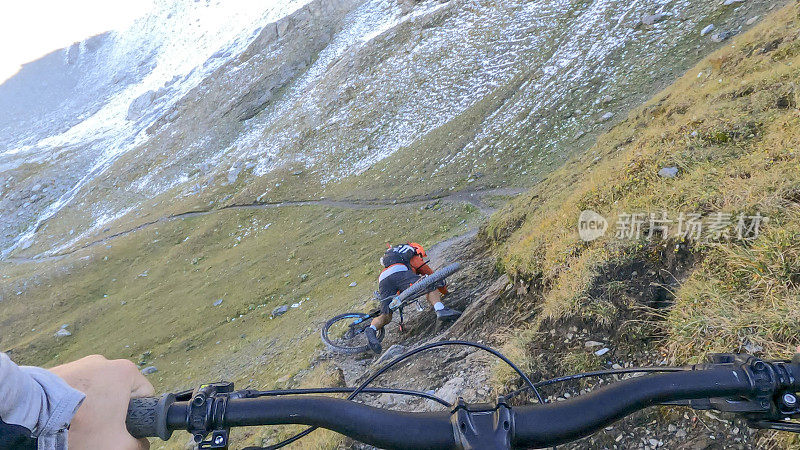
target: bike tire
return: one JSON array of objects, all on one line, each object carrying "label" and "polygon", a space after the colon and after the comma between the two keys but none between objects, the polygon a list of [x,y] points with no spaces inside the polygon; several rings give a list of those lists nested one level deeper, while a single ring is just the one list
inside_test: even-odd
[{"label": "bike tire", "polygon": [[[353,347],[337,344],[329,335],[329,330],[335,323],[344,320],[348,320],[360,318],[367,319],[371,317],[369,314],[361,313],[346,313],[335,316],[326,322],[321,331],[321,338],[326,347],[335,352],[346,354],[357,354],[369,351],[371,351],[368,345],[352,346]],[[382,329],[377,332],[377,337],[379,341],[383,340],[386,331]]]},{"label": "bike tire", "polygon": [[397,296],[397,300],[402,303],[420,293],[433,290],[432,287],[438,283],[461,269],[462,265],[459,263],[453,263],[434,272],[434,273],[415,283],[406,289]]}]

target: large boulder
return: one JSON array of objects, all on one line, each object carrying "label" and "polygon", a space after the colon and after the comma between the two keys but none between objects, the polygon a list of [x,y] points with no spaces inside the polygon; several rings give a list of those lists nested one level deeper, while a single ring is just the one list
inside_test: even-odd
[{"label": "large boulder", "polygon": [[143,117],[153,104],[156,97],[156,91],[150,90],[141,95],[132,101],[127,111],[126,119],[133,121],[135,121]]}]

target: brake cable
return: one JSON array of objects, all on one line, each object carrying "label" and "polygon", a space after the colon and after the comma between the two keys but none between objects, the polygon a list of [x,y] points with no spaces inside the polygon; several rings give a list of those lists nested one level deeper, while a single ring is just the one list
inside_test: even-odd
[{"label": "brake cable", "polygon": [[452,341],[443,341],[432,343],[419,347],[399,356],[384,366],[366,380],[352,393],[348,396],[348,400],[352,400],[355,396],[369,385],[373,381],[381,375],[397,364],[408,358],[417,354],[434,348],[446,346],[465,346],[477,348],[490,353],[500,359],[511,367],[523,380],[535,394],[539,403],[544,403],[543,399],[540,394],[537,388],[527,375],[505,356],[498,351],[489,347],[475,342],[458,340]]},{"label": "brake cable", "polygon": [[[488,352],[500,359],[512,368],[523,380],[527,385],[526,389],[532,389],[539,403],[545,403],[536,386],[525,373],[503,354],[492,348],[475,342],[459,340],[453,341],[441,341],[424,345],[403,354],[399,356],[381,368],[350,393],[346,400],[352,400],[360,393],[365,392],[369,384],[381,375],[402,361],[420,353],[435,348],[447,346],[462,346],[473,347]],[[301,432],[274,445],[266,447],[248,447],[243,450],[274,450],[290,444],[306,436],[319,427],[313,426]]]},{"label": "brake cable", "polygon": [[[347,387],[335,387],[333,388],[307,388],[259,391],[253,392],[253,398],[260,397],[291,395],[320,394],[333,393],[352,393],[357,388]],[[418,397],[434,401],[446,407],[452,407],[452,404],[441,398],[425,392],[401,389],[376,387],[377,388],[365,388],[361,393],[376,394],[392,394]]]},{"label": "brake cable", "polygon": [[[588,372],[559,377],[541,381],[533,384],[538,388],[564,382],[593,377],[600,377],[612,375],[616,375],[636,373],[654,373],[677,372],[691,370],[690,368],[680,367],[668,367],[651,367],[629,368],[612,369]],[[508,400],[530,389],[530,386],[525,386],[510,393],[505,396]]]}]

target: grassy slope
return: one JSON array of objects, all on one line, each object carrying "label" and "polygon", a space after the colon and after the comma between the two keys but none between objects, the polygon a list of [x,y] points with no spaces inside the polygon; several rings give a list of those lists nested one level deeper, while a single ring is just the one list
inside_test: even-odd
[{"label": "grassy slope", "polygon": [[[470,205],[443,205],[428,209],[413,208],[366,210],[343,210],[321,207],[298,207],[264,210],[227,211],[159,224],[93,248],[81,251],[66,260],[3,266],[4,295],[0,345],[22,363],[50,366],[96,352],[112,358],[127,358],[157,367],[159,371],[149,377],[159,392],[185,388],[208,380],[230,379],[242,387],[285,387],[290,377],[304,378],[310,358],[321,345],[318,333],[322,322],[336,313],[357,308],[372,308],[370,299],[379,267],[376,259],[386,242],[413,238],[429,244],[462,232],[477,215]],[[303,301],[302,305],[273,320],[269,316],[274,307]],[[52,335],[66,322],[73,336],[59,340]],[[177,444],[185,443],[186,435],[175,436]],[[212,306],[217,299],[223,299],[221,306]]]},{"label": "grassy slope", "polygon": [[[707,352],[736,350],[746,340],[764,347],[764,355],[784,358],[800,341],[800,173],[800,113],[797,109],[800,89],[796,84],[800,70],[800,6],[792,4],[766,18],[763,23],[707,58],[597,141],[591,150],[573,160],[493,217],[484,233],[496,245],[502,266],[514,277],[539,290],[530,307],[540,312],[528,332],[511,339],[508,350],[521,357],[536,358],[529,350],[531,342],[544,327],[571,318],[598,322],[606,319],[591,291],[606,268],[637,259],[664,263],[672,252],[688,251],[698,256],[686,280],[679,286],[664,325],[665,350],[679,361],[695,360]],[[614,238],[614,223],[620,212],[682,212],[749,214],[759,212],[771,219],[759,238],[753,243],[688,242],[673,240],[652,244],[641,241],[622,241]],[[583,209],[591,209],[612,220],[607,236],[589,244],[578,239],[577,218]],[[657,176],[659,168],[677,166],[681,171],[674,180]]]}]

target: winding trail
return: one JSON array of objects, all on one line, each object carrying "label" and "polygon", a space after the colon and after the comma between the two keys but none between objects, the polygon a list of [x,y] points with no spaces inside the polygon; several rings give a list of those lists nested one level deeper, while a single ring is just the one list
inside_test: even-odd
[{"label": "winding trail", "polygon": [[126,230],[112,234],[103,237],[52,255],[41,254],[33,257],[7,257],[5,262],[18,264],[40,262],[61,259],[82,250],[106,243],[110,241],[139,231],[152,226],[177,220],[204,216],[230,210],[261,210],[292,207],[315,206],[326,206],[335,208],[360,210],[371,209],[381,209],[395,207],[412,207],[425,205],[434,202],[457,203],[467,203],[476,207],[483,216],[488,216],[496,210],[483,202],[483,198],[492,196],[505,197],[517,196],[526,190],[521,188],[491,188],[489,189],[463,190],[446,194],[424,196],[390,201],[386,200],[355,200],[351,201],[326,199],[273,202],[257,202],[246,204],[232,204],[212,209],[191,211],[170,215],[146,222]]}]

